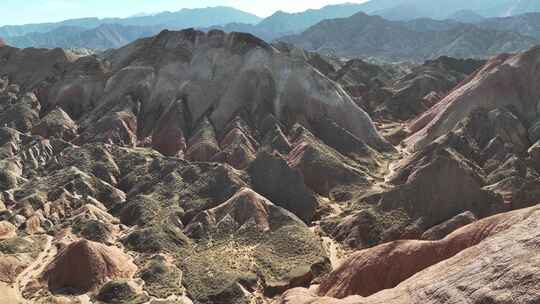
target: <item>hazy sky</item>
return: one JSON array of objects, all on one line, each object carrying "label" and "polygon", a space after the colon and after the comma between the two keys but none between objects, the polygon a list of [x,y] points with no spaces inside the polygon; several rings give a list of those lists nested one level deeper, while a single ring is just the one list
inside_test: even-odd
[{"label": "hazy sky", "polygon": [[130,0],[0,0],[0,25],[12,25],[58,21],[66,19],[86,17],[125,17],[141,13],[153,13],[167,10],[174,11],[184,8],[192,8],[222,5],[230,6],[265,17],[278,10],[290,12],[297,12],[312,8],[319,8],[325,5],[347,2],[361,3],[368,0],[246,0]]}]

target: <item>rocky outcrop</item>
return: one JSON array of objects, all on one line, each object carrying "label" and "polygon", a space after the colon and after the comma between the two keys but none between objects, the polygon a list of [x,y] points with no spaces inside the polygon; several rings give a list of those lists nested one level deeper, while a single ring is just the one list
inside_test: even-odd
[{"label": "rocky outcrop", "polygon": [[335,71],[325,74],[340,84],[351,96],[356,103],[370,114],[376,106],[379,99],[388,97],[391,93],[384,88],[393,82],[394,77],[398,77],[400,73],[391,68],[378,66],[364,61],[360,59],[351,59],[345,63]]},{"label": "rocky outcrop", "polygon": [[159,298],[166,298],[175,295],[181,295],[185,290],[182,284],[183,274],[181,270],[161,256],[154,256],[137,275],[139,277],[145,282],[144,289],[146,291],[152,296]]},{"label": "rocky outcrop", "polygon": [[64,214],[69,214],[71,210],[76,210],[84,204],[80,197],[93,198],[105,203],[108,206],[113,206],[121,203],[125,201],[125,193],[118,189],[92,175],[85,173],[74,167],[68,167],[68,168],[56,171],[45,178],[41,178],[37,177],[31,180],[21,187],[14,194],[14,200],[22,200],[29,197],[34,197],[39,198],[42,203],[48,198],[56,208],[62,209]]},{"label": "rocky outcrop", "polygon": [[276,124],[266,132],[261,144],[263,147],[263,149],[268,149],[272,151],[277,151],[284,155],[288,154],[291,150],[291,144],[290,142],[283,132],[282,128],[277,124]]},{"label": "rocky outcrop", "polygon": [[111,152],[113,151],[112,146],[100,144],[87,144],[81,147],[71,146],[61,151],[57,157],[57,163],[53,164],[49,164],[49,169],[61,169],[62,167],[73,166],[88,174],[93,175],[115,187],[118,183],[118,179],[121,177],[122,173],[117,162]]},{"label": "rocky outcrop", "polygon": [[230,131],[226,132],[220,144],[222,148],[222,152],[215,155],[214,160],[220,160],[225,162],[238,169],[246,169],[251,162],[255,159],[257,151],[258,144],[251,134],[251,133],[245,122],[240,118],[236,118],[229,126]]},{"label": "rocky outcrop", "polygon": [[204,212],[200,214],[192,220],[192,224],[186,228],[189,231],[193,231],[194,227],[202,223],[205,229],[222,226],[227,229],[241,229],[245,225],[255,225],[255,229],[264,232],[270,230],[270,217],[271,213],[280,212],[272,203],[248,188],[243,188],[230,199],[226,202],[219,206]]},{"label": "rocky outcrop", "polygon": [[[67,245],[46,268],[42,276],[43,280],[47,285],[50,290],[55,291],[63,290],[73,292],[86,292],[90,290],[95,290],[101,286],[108,280],[118,278],[129,278],[133,276],[137,269],[129,257],[116,248],[85,240],[80,240]],[[72,266],[77,264],[77,268]]]},{"label": "rocky outcrop", "polygon": [[[321,228],[335,240],[348,247],[357,249],[368,248],[377,244],[389,241],[396,239],[392,232],[396,228],[392,226],[400,223],[398,222],[389,224],[382,221],[383,216],[375,210],[366,209],[341,217],[330,217],[321,222]],[[398,239],[404,236],[406,230],[400,226],[400,232],[397,236]]]},{"label": "rocky outcrop", "polygon": [[484,189],[501,195],[506,203],[506,208],[510,207],[517,208],[525,207],[531,205],[523,205],[526,200],[536,201],[532,188],[538,178],[534,162],[526,159],[526,151],[530,144],[527,138],[522,121],[515,112],[502,108],[497,108],[493,110],[479,109],[475,110],[465,118],[449,133],[438,138],[435,144],[429,145],[416,154],[422,155],[427,151],[432,150],[433,146],[450,147],[461,155],[463,159],[470,163],[475,172],[484,177],[485,183]]},{"label": "rocky outcrop", "polygon": [[94,143],[101,143],[114,144],[129,147],[134,147],[138,145],[137,130],[137,120],[134,114],[129,111],[121,111],[109,113],[104,117],[98,120],[96,124],[84,131],[75,141],[77,144]]},{"label": "rocky outcrop", "polygon": [[32,128],[32,133],[41,136],[45,138],[54,137],[60,138],[68,141],[72,140],[77,134],[77,126],[75,122],[71,118],[71,117],[60,108],[57,108],[49,113],[44,117],[40,121],[37,125]]},{"label": "rocky outcrop", "polygon": [[209,120],[205,117],[199,125],[197,129],[188,142],[188,148],[185,155],[186,159],[193,161],[208,161],[212,160],[215,155],[220,152],[220,148],[216,138],[216,135],[214,129]]},{"label": "rocky outcrop", "polygon": [[540,140],[540,120],[537,120],[532,123],[528,130],[528,135],[531,142],[535,142],[539,140]]}]

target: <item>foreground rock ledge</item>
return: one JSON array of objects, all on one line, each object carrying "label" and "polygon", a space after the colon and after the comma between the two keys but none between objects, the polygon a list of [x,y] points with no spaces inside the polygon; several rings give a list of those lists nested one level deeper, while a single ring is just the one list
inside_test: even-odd
[{"label": "foreground rock ledge", "polygon": [[[311,290],[298,288],[287,291],[275,304],[379,304],[386,303],[401,304],[424,303],[472,303],[476,304],[485,303],[518,303],[531,304],[540,302],[540,246],[540,205],[491,217],[460,229],[442,241],[437,242],[401,241],[380,246],[394,246],[394,253],[398,253],[400,247],[422,248],[422,244],[431,248],[430,253],[440,253],[441,249],[448,250],[433,244],[471,242],[478,238],[487,237],[478,244],[464,250],[452,257],[417,273],[394,288],[383,290],[368,297],[354,295],[339,299],[327,296],[318,296]],[[343,266],[328,277],[319,292],[337,296],[344,296],[353,291],[361,292],[362,287],[357,286],[362,280],[353,282],[354,275],[346,277],[351,281],[338,281],[339,274],[345,272],[353,274],[361,272],[351,261],[370,252],[380,250],[376,248],[360,252],[346,262]],[[424,263],[425,256],[415,256],[415,251],[411,251],[408,259],[412,262]],[[396,255],[387,256],[386,261],[388,265],[406,267],[396,254],[400,264],[394,264]],[[388,283],[395,278],[387,277]],[[395,274],[399,269],[390,271]],[[345,270],[345,265],[351,266]],[[375,276],[373,271],[367,271]],[[331,277],[334,281],[328,282]]]}]

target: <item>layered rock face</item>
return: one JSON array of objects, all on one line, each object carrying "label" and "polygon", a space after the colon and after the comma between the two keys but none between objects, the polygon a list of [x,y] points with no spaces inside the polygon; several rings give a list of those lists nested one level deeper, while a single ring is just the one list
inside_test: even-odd
[{"label": "layered rock face", "polygon": [[[382,141],[370,123],[369,117],[353,103],[340,87],[322,77],[308,63],[299,63],[289,55],[281,53],[270,45],[250,35],[237,33],[225,34],[216,30],[206,33],[188,30],[181,32],[163,32],[154,38],[142,40],[106,55],[111,62],[113,75],[108,82],[102,100],[106,103],[113,103],[118,96],[130,94],[141,102],[141,113],[144,118],[139,125],[140,135],[147,136],[154,132],[153,140],[158,142],[165,137],[180,138],[190,136],[196,128],[196,124],[207,116],[215,128],[220,130],[226,127],[230,121],[242,111],[249,113],[252,122],[261,121],[270,113],[287,125],[303,119],[308,123],[326,115],[371,145],[383,145]],[[177,126],[166,123],[170,116],[183,117]],[[155,58],[149,58],[148,53],[160,54]],[[173,128],[166,132],[160,124]],[[160,108],[169,110],[160,113]],[[182,146],[177,144],[175,150]]]},{"label": "layered rock face", "polygon": [[[537,103],[540,95],[540,91],[534,83],[538,82],[539,75],[537,70],[540,48],[536,47],[526,52],[515,55],[501,55],[492,59],[468,81],[450,94],[430,110],[410,124],[409,129],[414,133],[406,142],[410,149],[417,150],[425,146],[438,137],[450,132],[462,119],[475,110],[482,108],[489,110],[507,107],[512,108],[521,119],[528,125],[534,126],[538,115],[538,108]],[[533,136],[530,140],[534,142],[538,139]]]},{"label": "layered rock face", "polygon": [[[410,153],[404,149],[416,134],[403,142],[405,122],[419,115],[428,117],[472,82],[483,88],[496,58],[474,74],[479,61],[442,58],[417,66],[379,66],[359,60],[342,61],[288,47],[283,44],[270,45],[248,34],[188,30],[163,33],[97,56],[80,57],[63,50],[0,48],[0,216],[0,301],[4,291],[18,299],[40,303],[203,303],[394,303],[415,303],[415,299],[461,303],[464,293],[478,295],[475,301],[505,301],[508,293],[525,303],[535,303],[537,274],[534,254],[538,208],[533,206],[540,201],[540,168],[536,118],[522,111],[534,108],[523,99],[523,107],[485,106],[447,115],[459,121]],[[536,90],[520,78],[508,84],[521,99]],[[535,50],[511,58],[536,62]],[[502,275],[503,263],[517,273]],[[508,58],[508,64],[530,71]],[[497,277],[501,285],[485,283]],[[483,258],[471,261],[468,252]],[[516,256],[518,262],[509,262],[508,256]],[[429,271],[444,264],[445,270]]]}]

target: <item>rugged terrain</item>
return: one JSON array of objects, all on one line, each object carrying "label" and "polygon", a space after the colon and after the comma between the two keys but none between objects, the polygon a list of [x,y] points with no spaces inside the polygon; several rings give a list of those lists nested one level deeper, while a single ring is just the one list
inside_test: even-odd
[{"label": "rugged terrain", "polygon": [[283,43],[269,44],[251,34],[214,30],[207,32],[192,30],[166,31],[99,55],[83,56],[61,49],[21,49],[0,45],[0,303],[295,303],[539,303],[540,166],[539,47],[514,55],[501,55],[487,61],[441,57],[416,65],[379,65],[358,59],[346,61],[298,49]]}]

